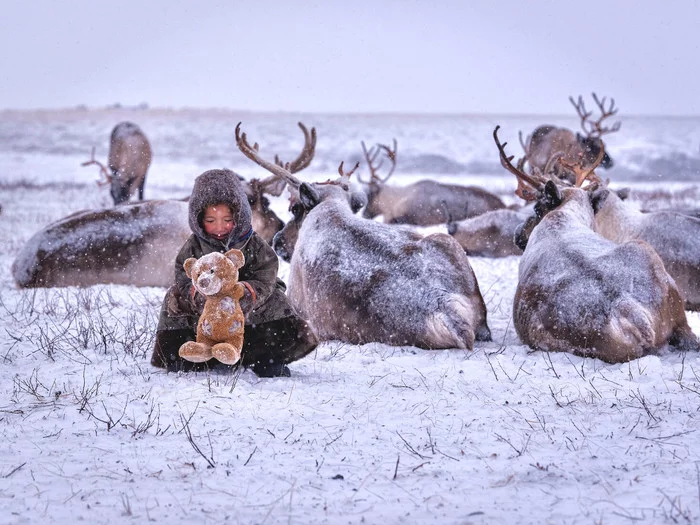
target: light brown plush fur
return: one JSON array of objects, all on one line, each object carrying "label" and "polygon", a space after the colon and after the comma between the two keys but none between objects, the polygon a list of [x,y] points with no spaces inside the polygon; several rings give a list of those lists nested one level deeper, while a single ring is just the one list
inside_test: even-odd
[{"label": "light brown plush fur", "polygon": [[243,340],[245,318],[239,303],[244,294],[244,285],[238,282],[238,271],[245,263],[241,250],[233,249],[224,254],[213,252],[198,259],[188,258],[183,264],[186,274],[191,278],[195,289],[206,297],[204,309],[197,326],[196,342],[190,341],[182,345],[179,350],[180,357],[191,362],[204,362],[214,358],[222,363],[230,365],[235,364],[240,359]]}]

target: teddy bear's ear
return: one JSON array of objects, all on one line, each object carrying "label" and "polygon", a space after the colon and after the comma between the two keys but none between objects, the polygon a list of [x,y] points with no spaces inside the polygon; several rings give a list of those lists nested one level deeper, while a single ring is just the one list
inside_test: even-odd
[{"label": "teddy bear's ear", "polygon": [[197,261],[197,259],[195,258],[189,258],[184,261],[183,266],[187,277],[191,278],[192,276],[191,272],[192,268]]},{"label": "teddy bear's ear", "polygon": [[232,249],[224,254],[228,259],[232,261],[235,266],[239,269],[244,266],[245,262],[245,258],[241,250],[236,249]]}]

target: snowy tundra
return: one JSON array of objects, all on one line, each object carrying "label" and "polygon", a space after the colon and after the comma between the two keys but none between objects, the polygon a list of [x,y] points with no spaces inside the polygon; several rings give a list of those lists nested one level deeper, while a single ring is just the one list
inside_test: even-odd
[{"label": "snowy tundra", "polygon": [[[148,365],[158,309],[166,288],[101,285],[83,287],[17,289],[9,268],[34,232],[77,211],[112,207],[111,197],[80,164],[93,136],[105,136],[117,121],[131,120],[144,129],[153,145],[155,159],[149,171],[149,198],[182,198],[189,193],[194,177],[210,167],[228,166],[247,178],[267,176],[235,149],[233,123],[244,119],[247,131],[285,159],[299,151],[298,120],[318,128],[318,152],[308,174],[321,182],[333,174],[340,160],[349,161],[359,147],[352,136],[375,142],[394,135],[416,164],[440,151],[445,165],[465,165],[465,173],[397,171],[392,182],[406,184],[423,177],[483,186],[513,204],[514,180],[501,169],[490,131],[500,122],[504,130],[533,129],[542,117],[471,116],[290,115],[126,109],[3,113],[0,122],[0,261],[5,268],[0,289],[1,332],[0,471],[0,523],[241,523],[404,523],[493,524],[696,523],[700,518],[700,354],[665,350],[620,365],[563,353],[534,352],[520,342],[512,326],[512,306],[520,257],[469,257],[485,301],[493,342],[476,342],[473,350],[424,350],[409,346],[322,344],[315,353],[291,365],[291,378],[259,379],[252,372],[172,374]],[[700,141],[700,119],[630,119],[606,143],[617,163],[607,174],[616,186],[631,186],[630,203],[651,209],[700,205],[697,146]],[[283,220],[290,219],[285,194],[270,203]],[[685,311],[693,331],[700,334],[700,313]],[[546,119],[568,128],[577,124],[569,117]],[[440,225],[420,230],[425,233],[446,231]],[[281,277],[287,280],[289,265],[281,263]],[[669,170],[659,185],[658,166]],[[503,137],[517,145],[516,133]],[[187,141],[176,133],[187,128]]]}]

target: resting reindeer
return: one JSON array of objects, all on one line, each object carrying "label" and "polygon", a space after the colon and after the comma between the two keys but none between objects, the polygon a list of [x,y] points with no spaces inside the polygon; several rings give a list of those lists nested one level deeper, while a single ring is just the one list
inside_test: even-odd
[{"label": "resting reindeer", "polygon": [[673,277],[685,300],[685,308],[691,310],[700,310],[700,219],[671,211],[662,211],[642,213],[605,186],[592,193],[592,202],[595,213],[594,231],[617,244],[637,239],[647,242],[655,249],[663,262],[667,272]]},{"label": "resting reindeer", "polygon": [[[426,226],[444,223],[446,219],[446,210],[455,221],[475,216],[490,210],[506,208],[500,198],[479,187],[445,184],[430,180],[422,180],[406,186],[394,186],[385,184],[396,168],[397,143],[394,139],[393,149],[381,144],[375,146],[368,150],[362,141],[362,148],[370,174],[369,181],[360,181],[366,189],[368,202],[363,212],[363,217],[371,219],[381,214],[385,223],[394,224],[407,224]],[[384,153],[390,159],[391,167],[387,174],[382,177],[378,173],[383,161],[376,162],[380,153]]]},{"label": "resting reindeer", "polygon": [[[580,95],[577,102],[572,97],[568,97],[580,117],[582,130],[586,134],[575,133],[568,129],[547,125],[537,127],[524,142],[521,134],[521,144],[525,152],[525,157],[532,172],[538,172],[549,176],[547,165],[558,153],[565,162],[572,163],[582,162],[585,167],[590,166],[596,159],[600,151],[603,151],[603,159],[599,164],[605,169],[613,167],[613,161],[605,151],[602,136],[619,130],[621,125],[618,121],[611,127],[603,127],[603,121],[618,112],[614,107],[614,99],[610,99],[610,104],[606,108],[606,98],[599,99],[594,92],[593,98],[601,114],[597,121],[590,120],[592,112],[586,110],[585,105]],[[559,170],[558,165],[554,163],[554,169]]]},{"label": "resting reindeer", "polygon": [[517,228],[527,217],[526,211],[506,208],[489,211],[478,216],[468,218],[458,221],[454,221],[448,218],[447,231],[460,245],[468,256],[490,257],[494,258],[520,255],[524,252],[514,243],[514,235]]},{"label": "resting reindeer", "polygon": [[[23,287],[89,286],[108,283],[141,286],[169,286],[172,282],[172,268],[176,255],[191,232],[188,222],[187,202],[172,200],[150,200],[107,209],[81,211],[50,224],[31,237],[13,263],[12,272],[17,285]],[[254,179],[244,185],[251,206],[253,227],[271,245],[274,234],[284,225],[271,209],[264,193],[280,195],[286,184],[276,176],[261,181]],[[313,156],[316,139],[315,128],[310,133],[299,123],[306,140],[300,156],[288,166],[297,172],[307,166]]]},{"label": "resting reindeer", "polygon": [[104,184],[111,184],[110,192],[115,205],[127,202],[138,188],[138,199],[143,200],[146,175],[150,165],[152,156],[150,143],[140,128],[131,122],[123,122],[116,125],[111,133],[108,164],[109,170],[94,157],[95,150],[92,151],[92,158],[81,165],[85,166],[95,164],[99,166],[101,172],[105,178]]},{"label": "resting reindeer", "polygon": [[411,345],[428,349],[451,348],[473,348],[474,340],[491,340],[486,318],[486,309],[473,271],[464,252],[455,241],[445,234],[436,234],[423,237],[407,229],[394,227],[353,215],[365,202],[365,194],[350,192],[348,182],[353,170],[346,174],[340,164],[340,179],[323,183],[303,183],[283,167],[262,158],[241,133],[239,124],[236,129],[236,139],[239,149],[250,159],[287,182],[299,195],[293,219],[276,235],[273,246],[284,259],[291,259],[288,283],[290,301],[300,314],[310,322],[321,340],[340,340],[355,344],[378,342],[393,345]]},{"label": "resting reindeer", "polygon": [[643,241],[631,241],[618,245],[593,232],[594,214],[589,192],[581,188],[586,179],[595,179],[594,169],[602,159],[602,149],[594,166],[576,171],[575,186],[567,187],[543,177],[530,176],[514,167],[498,139],[496,126],[493,136],[499,151],[502,165],[518,178],[518,195],[527,200],[536,200],[535,213],[516,233],[516,241],[524,251],[520,261],[519,278],[513,305],[514,326],[521,340],[534,349],[569,352],[582,356],[595,357],[610,363],[628,361],[658,350],[668,344],[683,350],[700,350],[700,344],[688,325],[680,292],[653,248]]},{"label": "resting reindeer", "polygon": [[[285,225],[270,207],[270,202],[266,194],[279,197],[286,187],[286,181],[272,174],[271,176],[261,180],[252,178],[249,182],[244,182],[244,187],[252,212],[252,225],[254,230],[271,245],[274,235]],[[309,165],[314,156],[317,137],[315,127],[309,132],[302,122],[297,123],[304,135],[304,144],[298,157],[293,162],[285,163],[276,155],[275,162],[279,165],[284,167],[293,174],[302,170]]]},{"label": "resting reindeer", "polygon": [[31,237],[19,253],[12,266],[12,274],[19,287],[86,286],[108,283],[142,286],[169,286],[172,281],[172,269],[177,253],[191,233],[188,223],[188,203],[181,201],[157,200],[119,206],[104,210],[89,210],[76,213],[49,225]]}]

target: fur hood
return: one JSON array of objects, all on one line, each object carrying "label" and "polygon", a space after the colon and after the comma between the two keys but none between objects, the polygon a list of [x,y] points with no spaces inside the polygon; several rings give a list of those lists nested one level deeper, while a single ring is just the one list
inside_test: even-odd
[{"label": "fur hood", "polygon": [[201,222],[201,218],[206,207],[221,203],[227,204],[232,210],[235,223],[234,228],[225,242],[221,241],[225,248],[233,247],[248,238],[252,231],[251,221],[252,213],[246,194],[238,175],[229,169],[215,169],[206,171],[195,179],[194,187],[189,200],[189,224],[192,231],[197,237],[206,242],[212,244],[219,242],[207,235],[204,230]]}]

